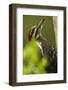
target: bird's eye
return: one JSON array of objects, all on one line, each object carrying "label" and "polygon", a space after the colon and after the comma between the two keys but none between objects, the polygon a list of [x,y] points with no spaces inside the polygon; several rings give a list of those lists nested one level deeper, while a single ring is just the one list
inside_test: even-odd
[{"label": "bird's eye", "polygon": [[30,32],[29,30],[28,36],[28,40],[31,40],[34,32],[34,30],[33,28]]},{"label": "bird's eye", "polygon": [[31,31],[29,31],[28,36],[28,40],[31,40],[33,36],[36,26],[33,26],[31,29]]}]

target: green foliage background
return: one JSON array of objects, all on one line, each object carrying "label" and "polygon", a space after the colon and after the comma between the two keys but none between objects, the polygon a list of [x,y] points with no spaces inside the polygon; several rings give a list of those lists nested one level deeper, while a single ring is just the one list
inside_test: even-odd
[{"label": "green foliage background", "polygon": [[55,47],[56,45],[55,38],[54,29],[53,20],[53,16],[35,16],[27,15],[23,15],[23,74],[27,74],[25,75],[30,74],[34,74],[47,73],[46,69],[44,68],[47,67],[48,63],[47,57],[44,57],[40,60],[38,53],[39,50],[37,46],[36,45],[35,40],[32,40],[32,42],[29,42],[28,39],[28,33],[30,29],[31,31],[31,27],[38,24],[40,21],[40,20],[44,18],[45,20],[44,25],[43,23],[42,35],[47,39],[50,44],[51,45]]}]

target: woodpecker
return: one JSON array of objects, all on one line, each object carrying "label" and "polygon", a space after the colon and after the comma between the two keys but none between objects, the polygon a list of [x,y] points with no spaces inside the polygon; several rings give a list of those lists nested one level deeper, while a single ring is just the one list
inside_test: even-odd
[{"label": "woodpecker", "polygon": [[55,47],[51,46],[47,39],[43,37],[43,35],[41,33],[42,27],[43,29],[43,24],[45,20],[46,19],[42,19],[37,26],[35,25],[34,27],[33,25],[29,33],[28,34],[28,40],[31,41],[33,37],[34,38],[35,38],[37,44],[40,50],[41,54],[42,57],[47,56],[48,57],[48,61],[49,63],[46,69],[48,73],[57,73],[57,49]]}]

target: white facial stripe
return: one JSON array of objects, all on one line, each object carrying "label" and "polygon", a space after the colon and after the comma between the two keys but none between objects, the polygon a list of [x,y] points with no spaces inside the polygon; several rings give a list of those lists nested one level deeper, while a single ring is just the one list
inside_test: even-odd
[{"label": "white facial stripe", "polygon": [[35,37],[36,31],[36,27],[33,34],[33,37]]}]

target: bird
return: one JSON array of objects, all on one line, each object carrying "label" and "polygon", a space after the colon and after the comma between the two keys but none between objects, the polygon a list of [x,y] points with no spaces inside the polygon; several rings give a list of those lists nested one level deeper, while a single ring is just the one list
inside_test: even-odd
[{"label": "bird", "polygon": [[49,63],[47,67],[46,68],[47,72],[50,73],[57,73],[57,48],[50,45],[50,44],[46,38],[45,39],[41,32],[43,27],[43,22],[44,24],[45,19],[41,19],[39,23],[37,24],[39,25],[36,25],[32,26],[32,27],[28,34],[28,40],[31,41],[33,37],[34,38],[35,38],[37,44],[39,48],[41,53],[41,57],[47,56],[48,57],[48,61]]}]

